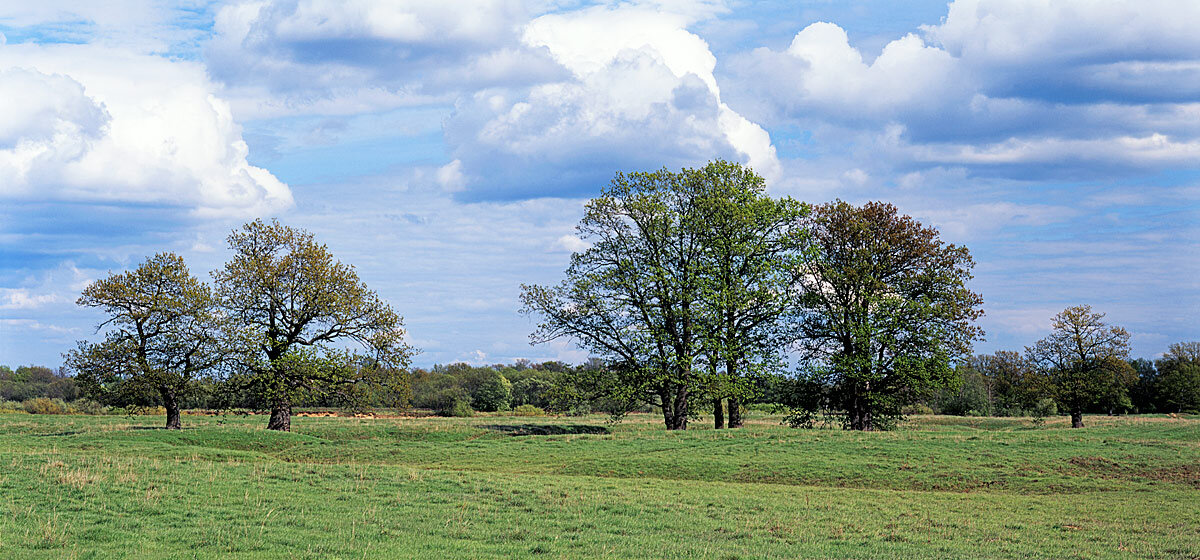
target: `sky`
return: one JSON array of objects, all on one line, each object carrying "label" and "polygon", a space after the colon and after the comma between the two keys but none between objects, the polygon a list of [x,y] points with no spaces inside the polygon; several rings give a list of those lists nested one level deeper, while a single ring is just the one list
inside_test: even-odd
[{"label": "sky", "polygon": [[1052,316],[1069,305],[1088,304],[1131,332],[1133,356],[1156,357],[1172,342],[1200,339],[1200,38],[1200,3],[1147,0],[766,1],[756,2],[481,0],[476,2],[327,0],[35,2],[0,0],[0,364],[57,364],[77,340],[95,340],[102,315],[73,303],[88,282],[135,266],[158,251],[178,252],[204,280],[230,256],[225,237],[242,223],[262,216],[311,231],[403,316],[420,365],[586,359],[570,342],[530,346],[534,319],[518,314],[521,283],[557,283],[573,251],[587,246],[574,233],[587,201],[618,172],[693,167],[719,157],[747,164],[767,180],[770,193],[811,202],[884,200],[940,231],[943,241],[968,246],[977,264],[970,287],[985,300],[979,353],[1021,349],[1049,333]]}]

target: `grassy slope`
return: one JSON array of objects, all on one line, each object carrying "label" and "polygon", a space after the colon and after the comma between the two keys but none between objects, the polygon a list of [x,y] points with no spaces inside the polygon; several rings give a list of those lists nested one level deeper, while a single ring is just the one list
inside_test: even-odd
[{"label": "grassy slope", "polygon": [[[665,432],[652,417],[636,418],[608,429],[599,418],[557,420],[504,417],[404,420],[297,418],[291,435],[261,430],[266,419],[185,417],[185,431],[155,430],[160,418],[0,416],[0,557],[464,557],[492,556],[693,558],[826,557],[897,557],[1200,558],[1200,419],[1089,417],[1087,430],[1069,430],[1061,420],[1038,430],[1019,420],[921,418],[892,433],[871,434],[783,429],[771,418],[755,418],[745,430]],[[548,426],[549,435],[510,435],[525,424]]]}]

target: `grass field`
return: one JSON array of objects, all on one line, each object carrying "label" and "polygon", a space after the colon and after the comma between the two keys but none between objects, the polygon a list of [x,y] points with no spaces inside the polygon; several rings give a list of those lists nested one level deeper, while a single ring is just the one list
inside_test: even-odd
[{"label": "grass field", "polygon": [[888,434],[786,429],[774,417],[754,416],[743,430],[665,432],[656,417],[638,415],[614,427],[598,417],[556,419],[495,416],[460,419],[294,418],[293,433],[267,432],[264,417],[184,417],[184,431],[158,430],[162,418],[7,415],[0,424],[0,558],[218,557],[331,558],[629,557],[634,558],[1200,558],[1200,419],[1087,417],[1085,430],[1069,430],[1064,418],[1036,428],[1028,420],[919,417]]}]

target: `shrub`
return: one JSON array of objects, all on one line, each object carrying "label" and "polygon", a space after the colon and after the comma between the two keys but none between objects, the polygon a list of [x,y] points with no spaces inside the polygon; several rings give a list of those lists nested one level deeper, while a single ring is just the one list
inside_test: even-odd
[{"label": "shrub", "polygon": [[71,403],[72,412],[76,414],[97,415],[102,415],[107,413],[109,407],[105,406],[98,402],[88,399],[80,399]]},{"label": "shrub", "polygon": [[996,416],[1007,417],[1019,417],[1032,416],[1031,412],[1019,406],[1002,406],[995,409]]},{"label": "shrub", "polygon": [[46,414],[55,415],[68,413],[67,407],[63,401],[59,399],[51,399],[43,397],[26,400],[23,405],[26,412],[33,414]]},{"label": "shrub", "polygon": [[443,416],[460,417],[466,417],[473,416],[474,412],[470,405],[470,396],[465,390],[460,387],[452,387],[454,388],[445,389],[435,394],[430,400],[431,407],[437,415]]},{"label": "shrub", "polygon": [[0,400],[0,414],[25,414],[26,412],[22,404],[22,403],[14,401]]},{"label": "shrub", "polygon": [[1046,398],[1042,398],[1037,401],[1032,411],[1032,415],[1035,417],[1045,417],[1057,415],[1058,411],[1056,402],[1052,399],[1047,397]]},{"label": "shrub", "polygon": [[444,415],[452,417],[470,417],[474,416],[474,411],[465,400],[455,400],[449,411]]},{"label": "shrub", "polygon": [[531,405],[542,408],[546,407],[550,405],[550,392],[554,387],[553,381],[544,378],[536,377],[527,377],[513,383],[512,388],[512,403],[516,405]]},{"label": "shrub", "polygon": [[908,405],[902,408],[902,413],[907,416],[914,416],[933,415],[934,413],[933,409],[928,405],[923,403],[916,403],[914,404]]},{"label": "shrub", "polygon": [[512,384],[498,371],[487,369],[477,374],[478,378],[469,380],[469,389],[471,393],[471,406],[477,410],[493,412],[509,409],[512,398]]},{"label": "shrub", "polygon": [[514,411],[514,415],[519,416],[545,416],[546,412],[542,408],[528,404],[523,404],[516,407]]}]

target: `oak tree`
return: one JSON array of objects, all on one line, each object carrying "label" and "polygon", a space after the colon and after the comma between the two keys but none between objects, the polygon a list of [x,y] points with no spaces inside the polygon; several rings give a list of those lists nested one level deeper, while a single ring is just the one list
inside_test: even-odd
[{"label": "oak tree", "polygon": [[743,424],[742,403],[753,396],[762,378],[782,368],[785,359],[782,353],[790,339],[784,316],[793,308],[795,275],[805,234],[801,221],[809,207],[790,198],[775,199],[765,194],[765,181],[750,169],[735,163],[716,161],[698,169],[685,169],[680,173],[698,195],[695,227],[701,244],[700,307],[697,314],[704,366],[708,373],[704,380],[713,403],[715,428],[723,428],[722,399],[727,399],[728,427],[737,428]]},{"label": "oak tree", "polygon": [[1082,414],[1085,410],[1117,392],[1127,390],[1123,385],[1130,379],[1136,382],[1136,374],[1128,361],[1130,335],[1123,327],[1107,325],[1104,320],[1105,314],[1093,312],[1091,306],[1081,305],[1067,308],[1053,317],[1051,334],[1025,349],[1029,360],[1038,365],[1049,379],[1059,405],[1070,413],[1073,428],[1083,428]]},{"label": "oak tree", "polygon": [[113,404],[129,404],[148,392],[158,395],[166,411],[166,429],[181,429],[180,402],[193,380],[217,367],[224,355],[220,338],[219,316],[214,309],[214,300],[211,288],[190,274],[182,258],[172,253],[160,253],[148,259],[132,271],[110,275],[87,286],[76,303],[82,306],[100,309],[110,316],[96,328],[107,329],[104,341],[93,343],[83,341],[65,356],[68,366],[76,372],[77,383],[86,395]]},{"label": "oak tree", "polygon": [[796,286],[803,294],[797,306],[798,347],[802,358],[822,383],[831,388],[831,405],[846,412],[844,427],[859,430],[885,429],[901,416],[901,407],[925,391],[953,382],[952,360],[968,356],[972,342],[983,334],[973,322],[983,314],[981,297],[966,287],[974,263],[965,247],[942,243],[936,228],[926,227],[889,204],[874,201],[860,207],[839,201],[816,207],[808,220],[807,246]]},{"label": "oak tree", "polygon": [[361,281],[353,267],[336,261],[326,246],[316,242],[312,233],[273,222],[256,220],[231,233],[227,241],[235,256],[214,274],[219,303],[239,330],[237,383],[258,395],[271,410],[268,429],[289,431],[293,403],[307,394],[335,394],[350,400],[364,393],[356,389],[366,383],[403,392],[406,379],[404,373],[415,350],[405,342],[402,319],[391,307]]},{"label": "oak tree", "polygon": [[667,430],[686,429],[692,397],[700,388],[695,366],[701,348],[696,315],[700,307],[703,246],[696,227],[698,194],[694,186],[666,169],[655,172],[617,173],[611,184],[589,203],[576,232],[592,246],[574,254],[559,286],[522,285],[523,312],[542,318],[530,340],[534,344],[566,337],[606,361],[606,368],[579,372],[574,379],[582,393],[632,407],[644,402],[660,408]]}]

